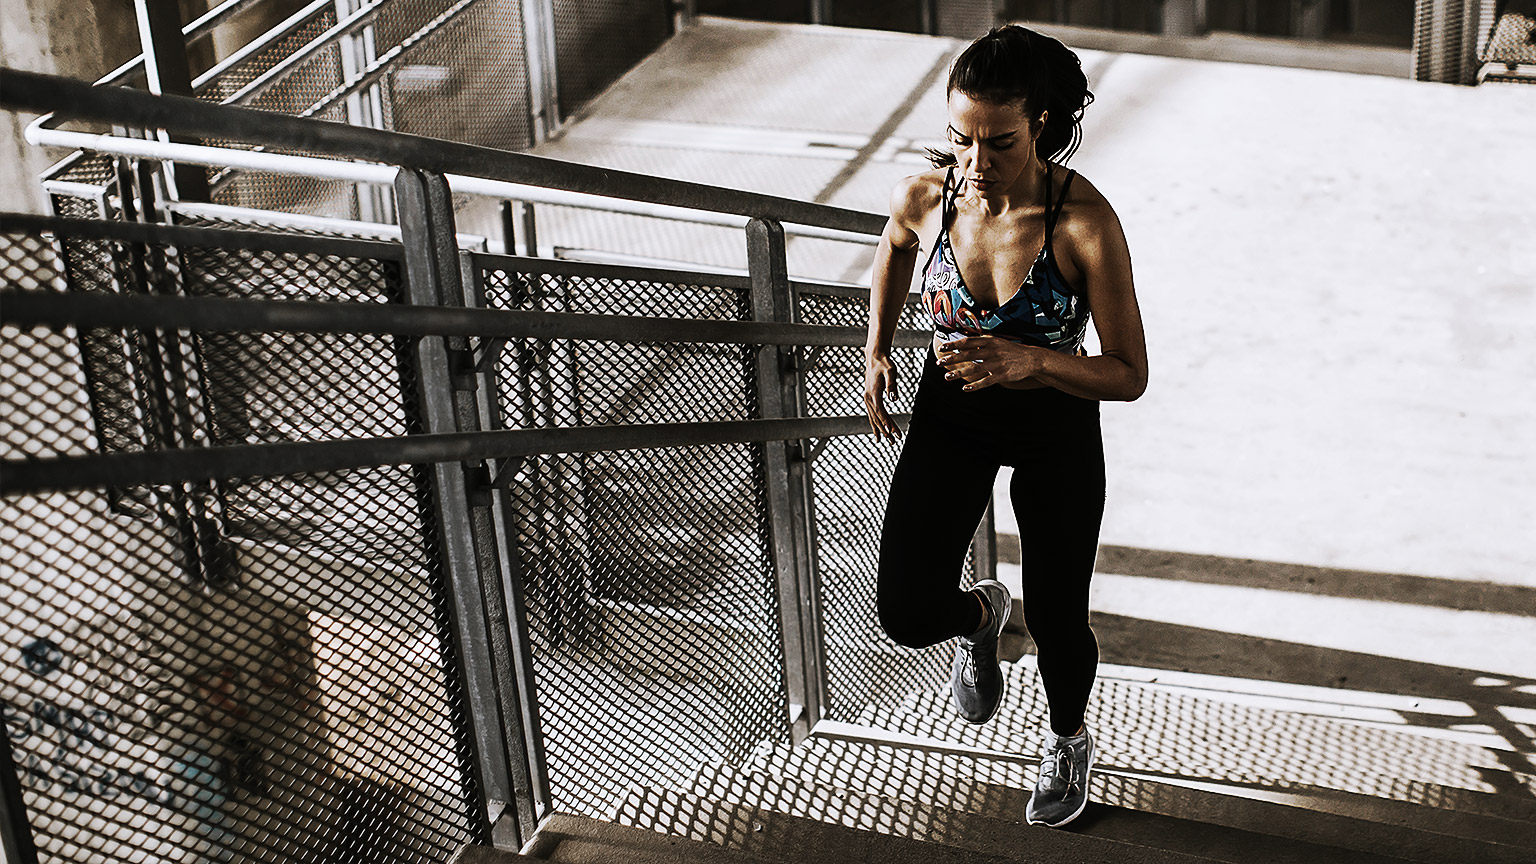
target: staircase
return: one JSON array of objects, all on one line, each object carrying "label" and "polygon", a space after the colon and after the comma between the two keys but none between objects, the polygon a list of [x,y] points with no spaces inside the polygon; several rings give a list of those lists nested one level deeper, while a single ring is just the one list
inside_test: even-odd
[{"label": "staircase", "polygon": [[1087,717],[1099,743],[1089,808],[1065,830],[1026,826],[1021,818],[1033,780],[1045,705],[1031,654],[1003,664],[1007,687],[999,717],[982,727],[957,719],[942,685],[910,694],[895,704],[871,706],[852,724],[824,722],[799,747],[766,741],[742,765],[704,764],[685,783],[631,787],[606,821],[569,814],[550,815],[521,854],[473,846],[460,851],[458,864],[529,861],[575,864],[662,862],[1124,862],[1140,864],[1215,861],[1249,864],[1371,864],[1379,862],[1514,864],[1536,860],[1536,781],[1530,755],[1484,747],[1471,733],[1391,727],[1378,719],[1348,719],[1309,712],[1305,702],[1248,698],[1240,694],[1158,683],[1155,670],[1103,669]]}]

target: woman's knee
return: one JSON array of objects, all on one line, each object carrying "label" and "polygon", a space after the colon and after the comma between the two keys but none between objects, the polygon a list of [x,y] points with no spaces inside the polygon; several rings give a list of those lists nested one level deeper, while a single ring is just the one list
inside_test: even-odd
[{"label": "woman's knee", "polygon": [[1040,652],[1047,653],[1063,649],[1071,650],[1095,640],[1086,614],[1077,615],[1066,609],[1040,609],[1026,602],[1024,620],[1025,626]]},{"label": "woman's knee", "polygon": [[934,636],[931,610],[925,610],[922,604],[913,602],[909,594],[902,592],[892,592],[882,591],[877,598],[877,609],[879,623],[889,637],[899,644],[912,648],[925,648],[943,640]]}]

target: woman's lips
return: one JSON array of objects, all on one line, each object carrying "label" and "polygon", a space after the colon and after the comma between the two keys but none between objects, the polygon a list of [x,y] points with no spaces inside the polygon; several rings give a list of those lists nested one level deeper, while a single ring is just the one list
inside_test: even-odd
[{"label": "woman's lips", "polygon": [[966,178],[968,183],[979,191],[983,191],[993,185],[995,181],[973,178]]}]

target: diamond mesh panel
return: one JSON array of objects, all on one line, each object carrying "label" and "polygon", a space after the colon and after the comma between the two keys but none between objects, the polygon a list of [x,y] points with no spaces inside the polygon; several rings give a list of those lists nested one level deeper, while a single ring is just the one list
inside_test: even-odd
[{"label": "diamond mesh panel", "polygon": [[[359,216],[354,184],[348,181],[232,169],[215,171],[211,178],[213,203],[241,207],[274,210],[311,215],[355,219]],[[315,119],[343,123],[347,120],[346,106],[340,105],[312,115]],[[227,141],[207,141],[208,145],[242,149],[253,149],[249,146]],[[314,155],[283,148],[264,148],[267,152],[292,155]]]},{"label": "diamond mesh panel", "polygon": [[[726,445],[545,456],[527,459],[510,485],[518,565],[522,573],[554,806],[606,817],[631,783],[682,782],[704,761],[742,759],[758,742],[783,738],[784,684],[760,445]],[[515,428],[748,419],[755,413],[751,352],[742,345],[523,340],[504,347],[498,371],[501,426]],[[749,317],[747,294],[739,287],[492,270],[483,272],[488,307],[731,319]],[[595,717],[603,718],[601,735],[592,734]]]},{"label": "diamond mesh panel", "polygon": [[671,33],[670,9],[666,2],[636,3],[631,0],[553,0],[556,63],[561,117],[569,116],[659,46]]},{"label": "diamond mesh panel", "polygon": [[[386,77],[387,129],[500,149],[521,149],[532,145],[528,97],[528,86],[520,0],[478,0],[400,55]],[[432,4],[419,4],[423,14],[415,27],[427,23]],[[390,17],[395,21],[410,20],[395,14],[397,0]],[[408,32],[394,38],[410,37]]]},{"label": "diamond mesh panel", "polygon": [[702,763],[715,760],[740,761],[759,741],[783,739],[784,695],[773,578],[763,500],[761,447],[754,445],[704,446],[530,458],[511,487],[519,566],[522,573],[552,795],[556,809],[607,816],[631,783],[681,783]]},{"label": "diamond mesh panel", "polygon": [[569,264],[561,271],[557,262],[546,272],[516,272],[494,268],[483,270],[487,306],[495,308],[719,320],[749,320],[750,300],[745,279],[692,274],[698,278],[682,282],[662,271],[649,271],[638,268],[595,268]]},{"label": "diamond mesh panel", "polygon": [[[917,652],[897,645],[884,634],[875,615],[876,576],[885,496],[900,451],[870,435],[830,438],[812,464],[811,484],[827,659],[828,716],[835,720],[856,721],[861,710],[871,703],[884,704],[943,679],[949,673],[945,644]],[[861,347],[823,348],[805,381],[807,412],[814,416],[865,414],[862,393],[864,365]],[[867,302],[853,298],[831,297],[802,291],[798,298],[802,323],[837,326],[863,326],[867,321]],[[895,349],[892,356],[898,366],[898,395],[887,407],[893,413],[909,411],[926,349]],[[903,329],[928,329],[918,307],[908,303],[897,325]],[[957,584],[975,582],[975,548],[971,549]]]},{"label": "diamond mesh panel", "polygon": [[[1490,33],[1482,59],[1488,62],[1508,64],[1512,72],[1515,66],[1522,64],[1536,65],[1536,9],[1527,8],[1524,13],[1513,10],[1505,10],[1497,18]],[[1527,73],[1525,81],[1536,81],[1536,77]]]},{"label": "diamond mesh panel", "polygon": [[[419,467],[384,465],[337,472],[29,495],[6,491],[0,501],[0,577],[9,590],[0,606],[0,635],[10,647],[0,678],[0,698],[31,826],[45,861],[441,862],[469,838],[475,790],[464,769],[472,756],[459,734],[464,710],[447,643],[443,567],[431,527],[427,480]],[[258,440],[307,440],[415,432],[414,380],[400,370],[399,349],[389,337],[117,330],[106,349],[131,345],[162,360],[155,375],[142,369],[91,378],[93,330],[0,327],[0,455],[7,461],[84,455],[97,449],[193,448],[234,438],[218,394],[240,379],[242,415]],[[190,293],[386,301],[399,295],[395,262],[190,246],[146,257],[157,284]],[[12,232],[0,236],[4,288],[27,291],[120,291],[125,270],[116,241],[66,241]],[[120,414],[103,416],[96,396],[111,391]],[[167,411],[173,422],[156,426],[155,410]]]},{"label": "diamond mesh panel", "polygon": [[[225,69],[201,87],[197,96],[210,101],[225,101],[335,25],[338,21],[334,7],[319,9],[307,20],[298,24],[290,33],[275,40],[266,48]],[[319,61],[310,61],[250,103],[250,107],[294,113],[315,103],[339,83],[339,56],[333,46],[319,51]]]},{"label": "diamond mesh panel", "polygon": [[[754,373],[750,349],[744,345],[614,342],[557,339],[509,341],[502,349],[499,388],[504,423],[512,428],[605,425],[750,419],[755,406]],[[750,318],[749,294],[741,288],[654,281],[646,278],[620,279],[590,275],[520,272],[492,269],[484,271],[486,304],[493,308],[734,320]]]}]

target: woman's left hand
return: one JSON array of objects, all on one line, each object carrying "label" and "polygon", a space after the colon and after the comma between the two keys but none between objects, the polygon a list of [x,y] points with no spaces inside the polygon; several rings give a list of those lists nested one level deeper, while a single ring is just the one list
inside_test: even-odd
[{"label": "woman's left hand", "polygon": [[939,363],[946,371],[946,380],[965,380],[964,390],[972,391],[991,385],[1022,381],[1031,377],[1043,367],[1044,358],[1040,355],[1049,349],[1025,345],[992,336],[967,336],[947,343],[936,355]]}]

